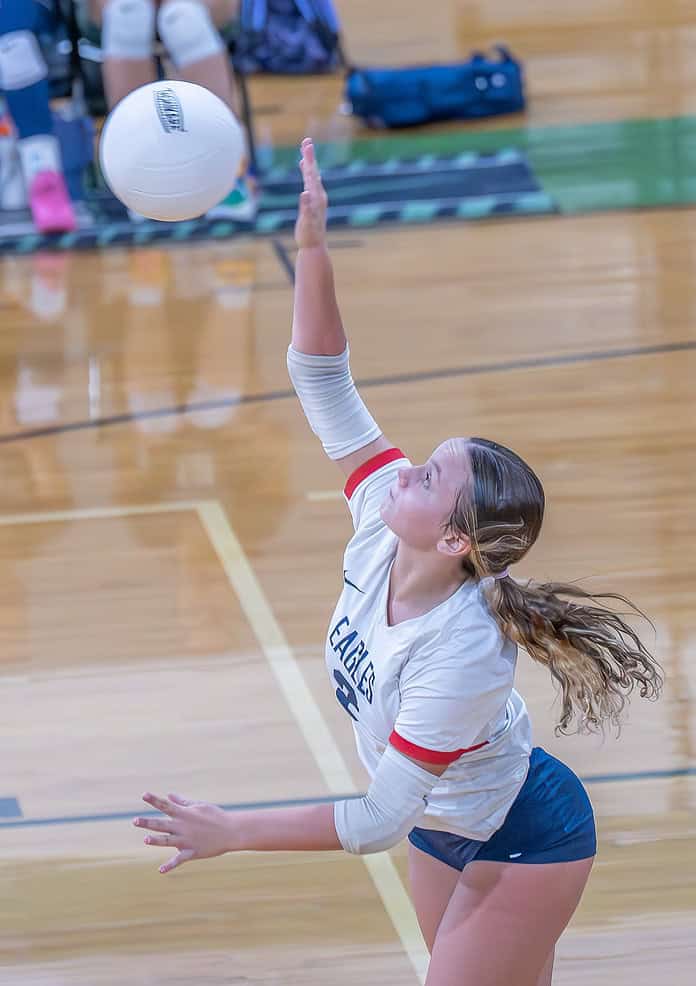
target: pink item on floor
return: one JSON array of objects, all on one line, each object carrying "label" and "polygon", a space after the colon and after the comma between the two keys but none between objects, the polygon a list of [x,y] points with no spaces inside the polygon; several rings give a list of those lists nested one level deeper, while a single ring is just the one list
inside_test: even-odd
[{"label": "pink item on floor", "polygon": [[31,184],[29,192],[29,202],[33,218],[38,231],[43,233],[75,231],[77,225],[74,211],[69,197],[64,179],[60,173],[53,171],[43,171],[36,175]]}]

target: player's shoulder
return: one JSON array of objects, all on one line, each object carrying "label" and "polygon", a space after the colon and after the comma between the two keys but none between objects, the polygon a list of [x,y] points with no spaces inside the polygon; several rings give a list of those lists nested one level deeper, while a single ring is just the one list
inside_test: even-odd
[{"label": "player's shoulder", "polygon": [[423,626],[423,632],[411,653],[412,666],[420,665],[423,671],[461,675],[467,675],[473,670],[483,670],[493,666],[506,649],[507,641],[488,609],[476,583],[465,584],[457,594],[457,599],[439,615],[437,620]]}]

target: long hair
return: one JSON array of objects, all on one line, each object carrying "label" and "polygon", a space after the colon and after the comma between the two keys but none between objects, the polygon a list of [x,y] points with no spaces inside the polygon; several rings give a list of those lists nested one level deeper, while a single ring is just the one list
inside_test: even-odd
[{"label": "long hair", "polygon": [[538,536],[543,521],[545,498],[541,482],[526,462],[508,448],[482,438],[470,438],[468,445],[472,482],[460,491],[446,529],[469,537],[472,549],[463,562],[466,575],[482,582],[488,606],[503,634],[521,646],[533,659],[548,668],[561,690],[562,708],[556,732],[566,733],[575,718],[577,732],[599,732],[608,723],[618,728],[627,697],[637,686],[641,697],[657,699],[663,683],[661,667],[623,617],[630,614],[616,612],[600,603],[613,600],[644,616],[627,598],[615,593],[590,594],[572,583],[517,581],[508,576],[492,579],[523,558]]}]

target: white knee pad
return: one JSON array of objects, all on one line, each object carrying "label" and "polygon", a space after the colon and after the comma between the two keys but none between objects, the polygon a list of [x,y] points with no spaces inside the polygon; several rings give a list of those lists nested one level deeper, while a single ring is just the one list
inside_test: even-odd
[{"label": "white knee pad", "polygon": [[102,11],[102,53],[106,57],[134,60],[146,59],[152,55],[154,41],[155,9],[153,0],[109,0]]},{"label": "white knee pad", "polygon": [[216,54],[225,49],[223,41],[211,18],[208,8],[197,0],[170,0],[160,7],[157,20],[159,34],[175,66],[181,68]]},{"label": "white knee pad", "polygon": [[47,66],[37,40],[33,33],[27,30],[21,30],[13,32],[9,32],[0,37],[0,88],[10,91],[22,89],[38,82],[47,76]]}]

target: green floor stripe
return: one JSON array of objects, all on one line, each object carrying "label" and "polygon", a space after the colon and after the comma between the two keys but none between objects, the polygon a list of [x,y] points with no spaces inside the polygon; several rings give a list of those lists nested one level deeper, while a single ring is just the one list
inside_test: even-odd
[{"label": "green floor stripe", "polygon": [[[617,122],[511,128],[491,131],[465,128],[446,132],[403,132],[319,145],[320,161],[327,166],[339,166],[353,160],[375,163],[388,162],[396,158],[414,158],[426,155],[458,156],[463,164],[477,153],[495,153],[515,148],[526,154],[541,185],[565,213],[691,204],[696,202],[696,115],[670,118],[625,120]],[[297,161],[297,148],[276,148],[274,163],[290,166]]]},{"label": "green floor stripe", "polygon": [[188,238],[197,224],[193,221],[189,221],[178,224],[172,234],[172,240],[184,240]]},{"label": "green floor stripe", "polygon": [[457,163],[461,166],[469,166],[477,159],[478,155],[475,152],[467,151],[460,154],[457,158]]},{"label": "green floor stripe", "polygon": [[493,196],[482,196],[476,199],[465,200],[460,203],[457,210],[458,215],[463,218],[467,218],[471,219],[484,217],[491,214],[496,203],[496,198]]},{"label": "green floor stripe", "polygon": [[72,247],[78,241],[78,236],[74,233],[66,233],[61,236],[60,241],[60,248],[64,250]]},{"label": "green floor stripe", "polygon": [[235,223],[221,222],[213,226],[210,231],[210,235],[214,238],[221,239],[229,237],[235,231]]},{"label": "green floor stripe", "polygon": [[17,246],[17,253],[27,253],[35,250],[42,240],[42,237],[35,235],[27,235],[20,240]]},{"label": "green floor stripe", "polygon": [[523,193],[514,200],[513,205],[514,212],[541,212],[552,211],[554,207],[553,199],[546,193],[542,191],[538,192],[529,192]]},{"label": "green floor stripe", "polygon": [[401,210],[402,221],[407,222],[425,222],[432,221],[437,214],[439,206],[438,202],[421,201],[408,203],[403,206]]},{"label": "green floor stripe", "polygon": [[258,232],[270,233],[278,229],[283,224],[283,217],[278,213],[260,214],[256,222],[256,228]]},{"label": "green floor stripe", "polygon": [[98,234],[97,238],[97,242],[101,245],[106,245],[117,237],[117,233],[114,229],[105,229]]},{"label": "green floor stripe", "polygon": [[350,219],[350,225],[355,226],[368,226],[373,225],[377,222],[383,211],[381,206],[366,205],[356,207],[352,212]]},{"label": "green floor stripe", "polygon": [[499,151],[497,155],[497,159],[500,164],[510,163],[516,161],[519,157],[519,151],[505,148]]}]

